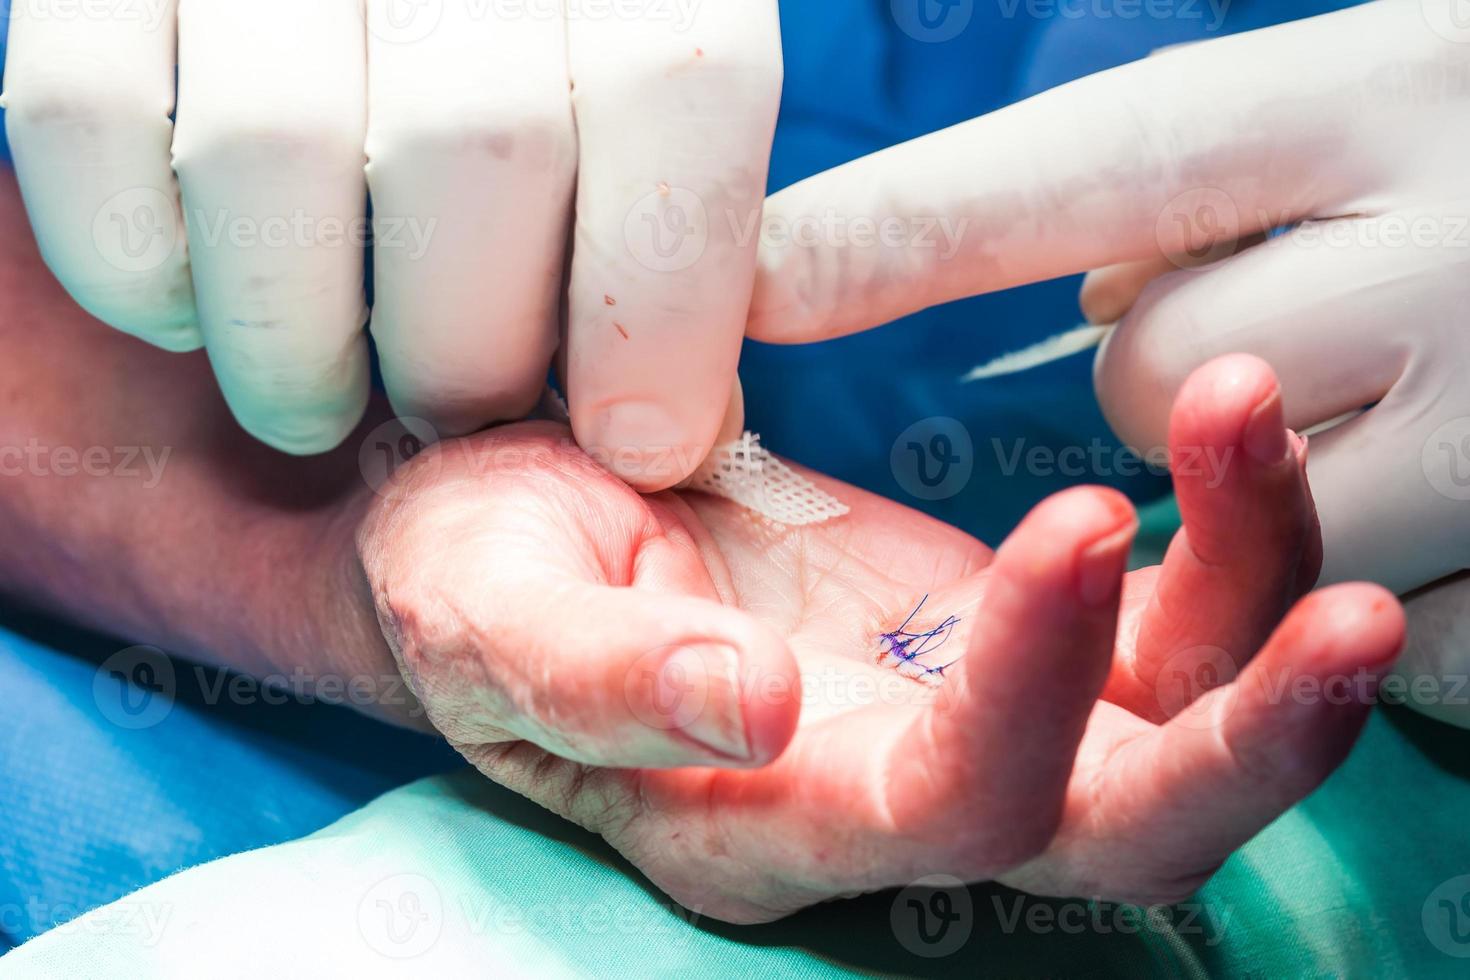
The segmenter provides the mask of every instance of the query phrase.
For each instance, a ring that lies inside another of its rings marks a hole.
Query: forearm
[[[314,679],[390,678],[397,671],[375,623],[353,556],[352,531],[371,494],[356,463],[355,440],[327,458],[291,459],[252,442],[233,422],[213,382],[205,355],[169,355],[110,330],[75,307],[48,273],[36,252],[12,180],[0,176],[0,455],[0,593],[118,636],[261,676],[279,672]]]

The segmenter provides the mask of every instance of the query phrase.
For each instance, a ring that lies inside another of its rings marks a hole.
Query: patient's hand
[[[1320,545],[1301,467],[1306,447],[1284,429],[1275,382],[1262,362],[1232,357],[1201,370],[1180,395],[1171,436],[1185,526],[1163,566],[1122,577],[1136,517],[1121,496],[1079,488],[1042,503],[998,552],[904,507],[813,476],[853,509],[848,517],[810,529],[775,529],[732,504],[696,494],[641,497],[584,457],[556,425],[524,424],[437,447],[407,467],[363,525],[358,546],[387,636],[434,724],[486,775],[602,834],[678,901],[722,920],[763,921],[838,895],[897,885],[936,871],[1038,891],[1154,903],[1185,898],[1235,849],[1320,782],[1346,754],[1365,716],[1375,682],[1403,645],[1403,618],[1395,599],[1375,586],[1346,586],[1315,595],[1281,618],[1316,579]],[[898,627],[927,593],[921,630],[954,613],[962,623],[944,651],[966,654],[935,690],[878,665],[878,636]],[[1353,681],[1313,697],[1332,677]]]
[[[304,462],[272,453],[233,427],[203,357],[172,358],[106,329],[78,310],[46,273],[28,235],[13,183],[0,185],[0,452],[6,460],[0,515],[0,595],[44,606],[85,625],[245,671],[352,682],[396,673],[372,610],[372,595],[434,720],[485,772],[606,835],[675,897],[714,916],[746,921],[770,918],[834,894],[882,887],[935,871],[1002,879],[1032,890],[1152,900],[1182,896],[1231,850],[1319,781],[1346,750],[1363,716],[1362,690],[1282,703],[1282,690],[1391,660],[1403,627],[1391,598],[1356,586],[1309,599],[1233,687],[1202,699],[1210,714],[1157,724],[1184,705],[1178,680],[1231,672],[1201,644],[1245,662],[1316,571],[1315,535],[1297,467],[1288,463],[1275,401],[1252,428],[1278,465],[1252,465],[1240,445],[1246,415],[1274,389],[1257,361],[1218,365],[1186,387],[1176,416],[1175,443],[1237,452],[1214,488],[1208,466],[1177,478],[1188,530],[1164,568],[1130,577],[1115,650],[1118,567],[1132,521],[1125,503],[1104,491],[1076,491],[1044,504],[995,558],[975,541],[898,506],[826,482],[854,513],[827,526],[778,534],[733,506],[700,496],[640,498],[575,451],[556,427],[523,426],[447,444],[406,468],[402,492],[368,510],[356,447]],[[925,628],[953,612],[965,620],[945,651],[972,648],[931,706],[932,693],[874,664],[878,633],[896,628],[927,591]],[[23,464],[31,448],[140,447],[168,461],[151,480],[111,468],[63,472]],[[666,655],[707,640],[738,650],[741,698],[719,679],[691,690],[698,653],[661,672]],[[678,697],[655,699],[647,681],[663,674]],[[795,736],[797,673],[811,682]],[[364,705],[413,722],[413,706]]]

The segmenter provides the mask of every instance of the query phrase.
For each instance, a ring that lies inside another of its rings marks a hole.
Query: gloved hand
[[[1325,581],[1371,578],[1404,593],[1470,566],[1470,335],[1470,177],[1470,30],[1450,0],[1384,0],[1347,11],[1176,50],[1069,84],[1012,107],[845,166],[773,196],[766,220],[791,224],[807,214],[906,222],[916,232],[942,218],[959,237],[960,248],[790,244],[764,251],[750,324],[753,337],[807,342],[863,329],[936,303],[1093,269],[1082,303],[1099,323],[1123,318],[1098,364],[1098,389],[1105,411],[1123,438],[1141,450],[1162,446],[1172,397],[1192,369],[1226,351],[1249,351],[1267,359],[1283,379],[1288,423],[1301,431],[1371,405],[1371,410],[1313,440],[1312,473],[1326,544]],[[1262,244],[1262,232],[1291,224],[1296,230]]]
[[[63,18],[44,4],[14,4],[4,91],[9,135],[28,210],[47,264],[84,308],[110,324],[173,351],[207,347],[221,386],[239,421],[258,438],[291,453],[319,453],[339,443],[362,415],[369,388],[363,285],[364,240],[373,243],[374,330],[388,392],[400,414],[425,418],[445,436],[524,416],[538,401],[564,323],[563,367],[577,437],[633,484],[648,491],[675,484],[696,467],[715,441],[730,401],[751,287],[756,239],[725,215],[759,213],[779,97],[782,67],[776,0],[649,3],[638,16],[541,0],[507,6],[459,0],[405,5],[392,0],[163,0]],[[363,223],[372,192],[371,237]]]
[[[1184,899],[1237,847],[1322,781],[1353,744],[1379,676],[1403,646],[1403,615],[1391,596],[1374,586],[1342,585],[1286,610],[1314,582],[1320,559],[1300,444],[1283,426],[1280,391],[1261,362],[1240,356],[1204,368],[1180,395],[1172,443],[1180,458],[1225,460],[1220,470],[1185,464],[1175,476],[1186,526],[1162,566],[1123,577],[1136,519],[1126,500],[1110,491],[1081,487],[1042,503],[997,552],[914,511],[812,475],[852,512],[831,524],[786,529],[755,520],[733,503],[693,492],[640,497],[589,461],[552,424],[530,423],[441,444],[401,469],[357,532],[363,569],[391,647],[431,721],[484,774],[603,835],[678,901],[723,921],[762,922],[839,895],[897,885],[938,870],[968,881],[995,878],[1033,892],[1153,903]],[[880,665],[879,635],[897,628],[927,593],[915,633],[956,614],[962,620],[938,657],[958,660],[936,691]]]

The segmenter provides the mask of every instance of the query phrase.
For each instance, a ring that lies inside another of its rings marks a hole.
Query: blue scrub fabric
[[[15,615],[0,616],[0,828],[0,951],[185,867],[242,850],[290,840],[334,821],[378,795],[413,779],[462,767],[464,761],[438,740],[389,728],[349,709],[308,704],[288,692],[270,692],[223,672],[160,657],[147,659],[152,674],[140,675],[124,644]],[[115,674],[125,667],[126,686]]]
[[[189,864],[314,832],[397,784],[454,765],[448,751],[429,739],[384,728],[341,709],[296,704],[229,706],[210,693],[214,675],[176,664],[177,690],[161,723],[138,730],[119,725],[104,660],[124,645],[74,633],[0,609],[0,677],[4,677],[0,732],[0,942],[13,944]],[[993,384],[959,385],[968,368],[1077,322],[1076,281],[1063,281],[953,304],[859,336],[798,349],[749,344],[742,366],[750,423],[773,449],[818,469],[911,504],[994,542],[1040,497],[1077,481],[1064,474],[1004,473],[1014,447],[1116,447],[1094,403],[1085,356]],[[1062,0],[1054,5],[957,2],[973,22],[948,43],[924,43],[898,29],[906,7],[939,0],[783,1],[787,80],[771,175],[772,190],[882,147],[964,120],[1076,77],[1145,55],[1155,48],[1352,5],[1328,0],[1235,0],[1215,24],[1217,0],[1176,0],[1170,18],[1104,16],[1111,4]],[[905,493],[889,460],[895,440],[912,423],[935,417],[957,418],[971,435],[973,475],[963,493],[928,502]],[[1103,478],[1142,500],[1168,489],[1155,476]],[[122,692],[146,700],[147,689]]]

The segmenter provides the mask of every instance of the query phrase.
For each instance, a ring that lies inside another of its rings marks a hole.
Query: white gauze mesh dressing
[[[804,526],[819,524],[849,514],[849,508],[786,465],[760,445],[759,436],[746,432],[739,440],[715,448],[705,462],[690,478],[687,488],[731,501],[764,518],[783,525]],[[548,388],[542,403],[541,414],[557,421],[568,422],[569,413],[565,402],[557,392]]]
[[[759,436],[746,432],[740,440],[714,449],[710,456],[690,480],[689,488],[730,500],[763,517],[784,525],[799,526],[819,524],[846,515],[849,508],[786,465],[760,445]]]

